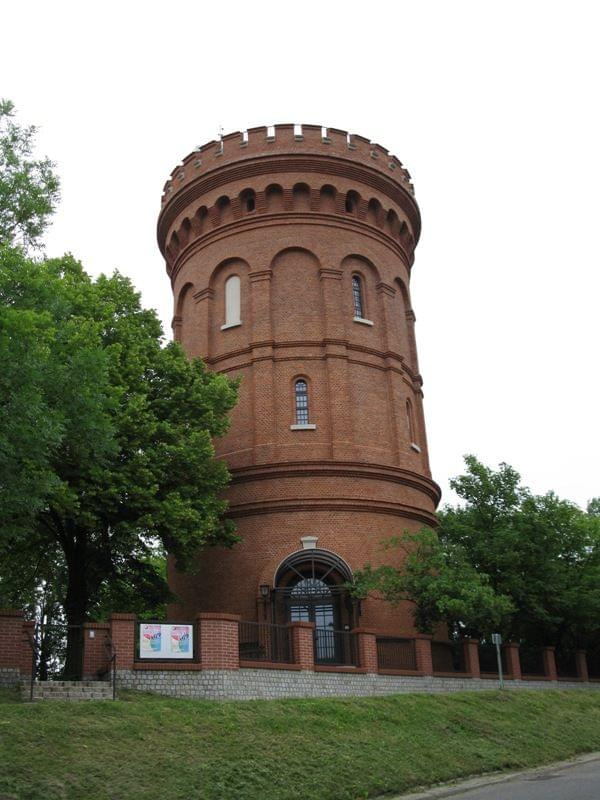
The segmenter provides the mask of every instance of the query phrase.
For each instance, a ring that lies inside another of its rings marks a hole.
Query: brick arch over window
[[[310,202],[311,194],[310,187],[305,183],[299,183],[294,185],[292,192],[293,204],[293,211],[310,211]]]
[[[187,327],[192,316],[192,312],[189,307],[192,302],[193,290],[194,286],[191,282],[187,282],[180,290],[175,303],[175,312],[172,325],[174,340],[183,343],[185,347],[187,343]]]
[[[209,317],[208,326],[210,338],[209,351],[211,357],[220,355],[243,344],[245,335],[244,331],[250,319],[249,280],[248,275],[250,268],[248,262],[241,258],[233,257],[220,262],[214,269],[209,280],[210,298],[208,302]],[[239,277],[239,320],[231,320],[232,327],[227,328],[227,283],[230,278],[235,276]]]
[[[282,212],[284,209],[284,195],[283,188],[278,184],[271,184],[265,188],[265,199],[266,207],[268,212]]]
[[[289,571],[299,570],[298,568],[310,564],[312,569],[318,565],[325,569],[325,574],[335,570],[346,582],[353,582],[353,574],[351,569],[347,562],[340,556],[329,550],[318,548],[311,548],[297,551],[292,553],[284,558],[276,568],[273,579],[273,586],[276,588],[281,585],[281,581]]]
[[[350,318],[357,318],[353,278],[357,275],[361,280],[362,318],[374,322],[374,327],[370,329],[371,344],[381,344],[382,322],[383,317],[377,293],[377,287],[381,280],[379,271],[372,261],[359,254],[352,254],[345,257],[341,263],[343,274],[344,307],[346,316]],[[364,335],[364,325],[354,325],[356,329],[360,328]],[[360,335],[356,330],[353,335]]]

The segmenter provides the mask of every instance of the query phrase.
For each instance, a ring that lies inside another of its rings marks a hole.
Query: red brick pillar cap
[[[377,635],[377,632],[375,630],[364,627],[357,627],[359,628],[352,629],[351,633],[360,634]]]
[[[479,645],[480,640],[476,638],[466,637],[461,637],[460,642],[469,643],[471,643]]]
[[[241,616],[239,615],[225,613],[215,612],[201,612],[196,615],[196,620],[211,620],[228,621],[237,622],[241,621]]]
[[[315,629],[316,626],[314,622],[302,621],[295,621],[287,623],[289,627],[300,628]]]

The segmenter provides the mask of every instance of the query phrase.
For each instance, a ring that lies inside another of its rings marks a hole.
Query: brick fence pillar
[[[376,638],[375,632],[369,629],[363,628],[358,628],[353,631],[357,638],[358,660],[359,667],[365,669],[367,673],[378,673],[378,662]]]
[[[546,676],[551,680],[556,681],[558,680],[555,657],[555,646],[548,646],[543,648],[543,655],[545,671]]]
[[[203,669],[225,669],[230,670],[239,669],[239,622],[241,618],[237,615],[221,613],[204,612],[197,615],[197,620],[199,631],[199,648],[201,665]]]
[[[134,660],[136,656],[135,650],[136,644],[135,639],[136,615],[132,613],[113,613],[109,619],[110,631],[113,647],[116,653],[116,669],[132,669]]]
[[[472,678],[480,678],[481,676],[479,657],[479,641],[475,639],[465,638],[462,642],[466,670],[470,673]]]
[[[88,622],[83,625],[83,675],[83,679],[97,679],[107,671],[109,659],[110,658],[108,645],[110,632],[110,623],[100,623]]]
[[[589,681],[589,677],[586,653],[586,651],[582,649],[578,649],[575,653],[576,664],[577,668],[577,674],[580,679],[585,682]]]
[[[417,634],[415,637],[415,649],[417,668],[424,676],[433,676],[432,652],[431,643],[433,637],[431,635],[421,634]]]
[[[0,668],[11,668],[22,671],[28,659],[31,670],[32,652],[25,636],[22,610],[10,609],[0,609]]]
[[[314,649],[314,637],[313,632],[316,624],[309,622],[294,622],[289,624],[292,632],[292,643],[295,663],[299,665],[302,670],[307,670],[314,671],[315,662]]]
[[[506,655],[506,662],[508,674],[515,680],[521,680],[522,678],[519,649],[521,648],[517,642],[507,642],[504,646],[504,651]]]

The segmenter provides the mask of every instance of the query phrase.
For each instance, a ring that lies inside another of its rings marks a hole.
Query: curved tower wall
[[[172,283],[174,299],[173,333],[191,357],[201,356],[212,369],[242,378],[238,405],[232,413],[230,432],[216,443],[218,455],[225,458],[234,478],[226,496],[242,541],[231,550],[213,550],[200,554],[196,573],[170,575],[171,585],[182,601],[171,609],[173,616],[189,616],[202,609],[240,613],[245,619],[279,617],[264,597],[277,588],[278,568],[290,555],[307,547],[334,554],[349,571],[385,560],[398,563],[401,553],[381,550],[381,540],[433,522],[440,491],[430,476],[409,282],[421,222],[408,172],[387,151],[363,138],[318,126],[279,125],[226,136],[191,153],[166,184],[157,235]],[[343,623],[367,625],[391,633],[413,628],[408,607],[393,609],[375,599],[343,613]],[[296,381],[305,381],[308,392],[308,425],[297,426]],[[360,279],[362,316],[357,318],[353,290],[353,277]],[[233,309],[226,310],[226,292],[233,296]],[[239,318],[234,307],[239,290]]]

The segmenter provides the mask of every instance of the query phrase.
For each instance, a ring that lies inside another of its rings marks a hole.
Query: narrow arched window
[[[418,445],[416,441],[416,435],[413,410],[410,400],[406,400],[406,411],[409,434],[409,438],[411,446],[414,449],[419,450]]]
[[[352,275],[352,287],[354,307],[354,315],[356,318],[363,319],[364,315],[363,291],[361,278],[357,275]]]
[[[308,393],[308,388],[306,380],[301,379],[296,381],[295,386],[295,409],[296,425],[309,425]]]
[[[239,276],[233,275],[228,278],[225,284],[225,323],[222,328],[235,326],[241,324],[241,288]]]

